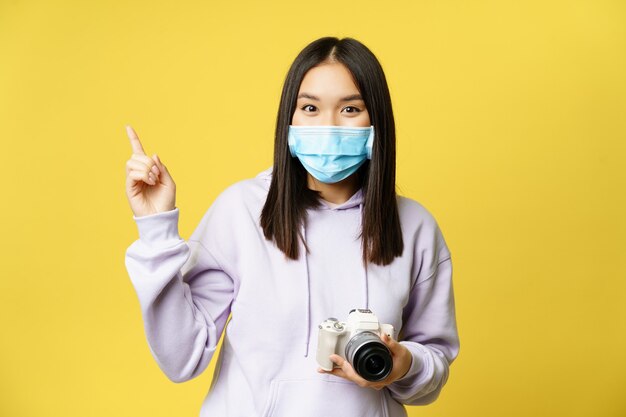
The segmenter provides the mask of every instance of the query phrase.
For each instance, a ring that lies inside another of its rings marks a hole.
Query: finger
[[[164,165],[156,153],[153,157],[153,160],[155,160],[160,171],[160,182],[169,187],[175,187],[175,185],[174,181],[169,172],[168,168]]]
[[[159,177],[158,172],[156,165],[153,165],[151,169],[144,163],[137,160],[131,158],[127,161],[126,165],[126,169],[127,175],[131,170],[135,170],[141,172],[146,172],[152,179],[156,181]]]
[[[138,182],[141,181],[150,185],[154,185],[157,183],[152,179],[151,179],[148,173],[139,171],[131,170],[128,174],[129,177]]]
[[[139,139],[136,133],[133,128],[129,125],[127,125],[126,128],[127,134],[130,140],[131,145],[133,152],[133,153],[145,155],[145,152]]]
[[[400,347],[401,347],[399,343],[388,335],[387,334],[383,334],[381,338],[382,338],[383,342],[388,346],[392,353],[393,354],[399,353]]]
[[[339,377],[343,378],[356,384],[361,387],[367,387],[369,384],[369,382],[362,378],[357,375],[355,376],[349,373],[348,373],[341,368],[334,368],[332,372],[329,372],[332,374]]]
[[[158,158],[157,154],[155,154],[150,158],[154,161],[155,165],[156,170],[157,169],[159,175],[161,173],[162,165],[159,159]]]
[[[155,161],[151,158],[146,155],[133,154],[130,159],[133,160],[143,163],[147,168],[145,169],[152,171],[155,175],[159,176],[161,172],[158,167]]]
[[[344,371],[340,368],[335,368],[331,371],[326,372],[346,379],[351,380]]]
[[[360,376],[353,368],[349,361],[346,360],[340,356],[335,354],[330,355],[330,360],[338,365],[341,372],[337,372],[340,374],[343,374],[345,378],[349,379],[355,382],[361,386],[366,386],[370,383]]]
[[[347,379],[347,380],[351,380],[342,368],[335,367],[330,371],[326,371],[320,368],[320,370],[319,368],[320,373],[325,373],[330,374]]]
[[[167,168],[162,162],[157,154],[154,154],[153,158],[157,163],[158,169],[159,167],[160,172],[169,174],[169,172]]]
[[[131,158],[126,163],[127,171],[134,170],[145,172],[150,172],[151,170],[149,166],[142,162]]]
[[[152,185],[155,185],[158,181],[156,176],[151,172],[147,172],[148,183]],[[138,172],[143,172],[141,171],[140,171]]]
[[[332,372],[328,372],[335,375],[351,381],[362,387],[367,387],[375,389],[380,390],[385,387],[387,383],[383,381],[374,383],[366,380],[359,375],[354,372],[347,372],[340,368],[334,368]]]

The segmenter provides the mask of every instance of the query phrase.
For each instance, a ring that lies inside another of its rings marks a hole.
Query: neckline
[[[334,203],[324,199],[320,197],[320,199],[321,201],[332,209],[336,208],[346,203]]]
[[[362,192],[362,188],[359,188],[348,200],[342,203],[333,203],[324,199],[320,197],[320,201],[324,208],[332,210],[347,209],[360,206],[362,204],[363,200]]]

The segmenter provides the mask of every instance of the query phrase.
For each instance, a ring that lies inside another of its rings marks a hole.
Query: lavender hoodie
[[[271,181],[271,167],[252,178],[234,183],[218,196],[188,240],[183,240],[178,233],[179,209],[135,218],[140,237],[126,250],[125,263],[140,303],[149,349],[162,371],[174,382],[183,382],[200,375],[210,362],[224,328],[225,333],[212,384],[202,404],[200,416],[265,417],[351,416],[392,417],[407,415],[403,405],[423,405],[435,401],[448,378],[450,365],[458,355],[460,345],[456,325],[450,252],[434,217],[416,201],[398,195],[398,205],[404,244],[404,253],[387,266],[362,265],[359,235],[363,203],[361,189],[343,204],[309,209],[306,223],[301,229],[311,251],[306,255],[302,243],[300,259],[291,261],[270,241],[265,239],[258,221]],[[316,352],[318,324],[330,316],[345,320],[352,308],[370,308],[382,323],[392,324],[399,333],[398,339],[413,355],[412,365],[405,376],[381,390],[361,387],[343,378],[317,372]]]

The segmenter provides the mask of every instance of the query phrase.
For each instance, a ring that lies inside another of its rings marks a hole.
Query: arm
[[[184,382],[201,374],[208,365],[213,355],[229,314],[234,290],[234,282],[230,275],[225,272],[216,258],[217,254],[207,251],[200,238],[210,216],[206,216],[187,243],[180,237],[178,231],[179,209],[134,218],[139,229],[139,239],[132,243],[126,251],[125,261],[128,272],[139,299],[146,335],[151,353],[161,369],[169,379],[175,382]]]
[[[446,249],[439,252],[438,260],[431,262],[435,265],[428,269],[423,278],[418,277],[411,290],[408,302],[403,312],[403,326],[399,340],[412,354],[412,363],[407,373],[401,378],[387,386],[393,398],[406,405],[424,405],[434,402],[438,397],[448,378],[450,365],[458,355],[460,346],[456,323],[454,298],[452,280],[452,263],[449,253]],[[437,230],[440,243],[445,247],[439,231]]]

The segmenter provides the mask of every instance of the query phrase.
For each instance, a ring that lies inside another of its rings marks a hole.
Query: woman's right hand
[[[167,169],[155,153],[152,157],[147,156],[133,128],[127,125],[126,130],[129,137],[133,153],[126,164],[126,192],[133,214],[137,217],[149,215],[172,210],[175,208],[175,184]]]

